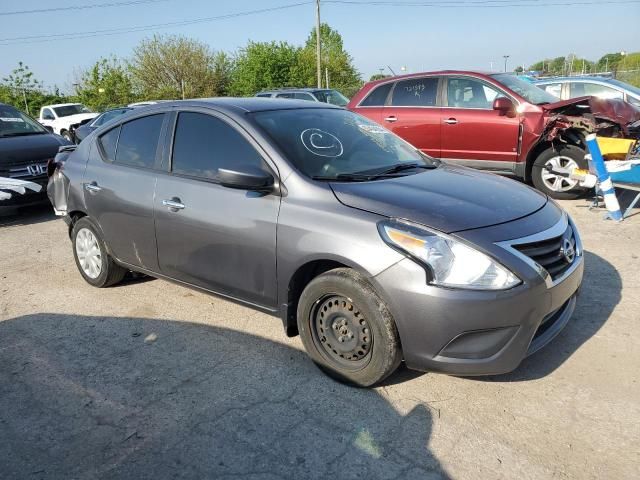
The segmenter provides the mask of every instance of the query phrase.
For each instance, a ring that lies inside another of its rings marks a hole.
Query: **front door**
[[[277,307],[276,268],[276,230],[281,196],[224,187],[216,181],[218,168],[254,166],[270,170],[253,143],[237,126],[222,118],[205,112],[183,111],[178,113],[175,126],[170,171],[158,177],[154,203],[160,272],[175,279],[271,308]]]
[[[157,255],[155,237],[153,211],[153,201],[157,170],[161,157],[158,146],[166,114],[155,114],[132,120],[114,128],[101,135],[91,153],[84,176],[83,183],[84,196],[90,217],[97,222],[103,233],[106,243],[116,258],[126,263],[154,271],[157,270]]]
[[[433,157],[440,157],[441,143],[441,127],[440,122],[441,110],[437,102],[439,77],[421,77],[398,81],[394,86],[389,104],[384,109],[381,123],[388,129],[408,142],[421,151]]]
[[[505,115],[493,109],[493,101],[496,97],[506,95],[489,83],[470,77],[448,77],[446,88],[446,104],[442,109],[441,123],[442,127],[442,149],[441,158],[446,161],[456,162],[479,168],[512,171],[518,156],[519,116],[515,112]]]

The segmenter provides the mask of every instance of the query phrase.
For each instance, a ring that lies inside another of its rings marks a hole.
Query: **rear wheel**
[[[386,305],[367,281],[355,271],[345,268],[339,268],[325,273],[312,280],[302,293],[298,306],[298,327],[305,349],[313,361],[326,373],[337,380],[366,388],[383,380],[397,368],[402,358],[400,343],[395,323]]]
[[[115,263],[111,257],[107,252],[105,245],[94,225],[86,218],[81,218],[75,224],[72,231],[72,240],[74,257],[79,271],[84,279],[90,284],[99,288],[107,287],[115,284],[121,281],[126,274],[127,270]]]
[[[546,194],[555,199],[575,199],[582,195],[587,190],[579,186],[578,181],[552,173],[548,170],[550,169],[556,172],[568,174],[575,168],[587,169],[588,165],[584,158],[585,152],[583,149],[572,145],[564,145],[556,149],[550,148],[545,150],[538,156],[534,162],[532,170],[532,180],[535,187]]]

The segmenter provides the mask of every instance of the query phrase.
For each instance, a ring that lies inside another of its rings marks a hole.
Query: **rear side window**
[[[102,148],[105,157],[110,163],[115,161],[116,148],[120,131],[120,127],[117,127],[100,136],[99,141],[100,145]]]
[[[178,117],[174,140],[172,160],[172,172],[179,174],[208,179],[215,179],[219,168],[231,168],[241,165],[263,167],[262,158],[249,142],[233,127],[218,118],[205,114],[190,112],[181,112]]]
[[[163,114],[158,114],[145,117],[134,120],[121,125],[121,130],[117,145],[115,163],[139,167],[153,168],[155,163],[157,148],[164,116]]]
[[[360,103],[360,106],[383,106],[390,91],[392,87],[393,83],[389,83],[378,86]]]
[[[400,81],[398,81],[394,89],[392,99],[392,106],[414,106],[418,107],[427,106],[436,106],[437,89],[438,83],[438,78],[420,78]]]

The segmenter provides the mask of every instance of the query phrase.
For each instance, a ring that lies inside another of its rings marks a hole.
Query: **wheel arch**
[[[302,292],[313,279],[326,272],[338,268],[350,268],[368,277],[369,275],[362,267],[344,258],[319,258],[307,261],[298,267],[289,278],[286,285],[286,293],[283,293],[282,297],[284,301],[281,302],[280,315],[287,336],[292,337],[298,335],[297,320],[297,315],[298,301]]]
[[[561,135],[552,141],[543,139],[537,142],[529,151],[526,158],[525,178],[524,179],[527,183],[531,183],[532,179],[532,171],[534,162],[541,153],[550,148],[557,148],[563,145],[572,145],[584,149],[586,148],[585,137],[585,133],[579,129],[575,128],[570,128],[561,132]]]

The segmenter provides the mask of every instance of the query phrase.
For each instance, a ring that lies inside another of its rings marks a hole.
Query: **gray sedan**
[[[409,368],[463,375],[497,374],[515,369],[524,357],[548,343],[569,322],[583,274],[583,253],[577,229],[566,213],[545,195],[512,180],[432,160],[380,126],[352,112],[315,102],[252,98],[168,102],[128,113],[92,133],[73,152],[60,154],[48,190],[57,213],[66,220],[79,273],[91,285],[104,288],[117,284],[128,271],[140,272],[222,296],[280,317],[287,335],[299,334],[311,359],[333,378],[368,387],[383,380],[404,360]]]

